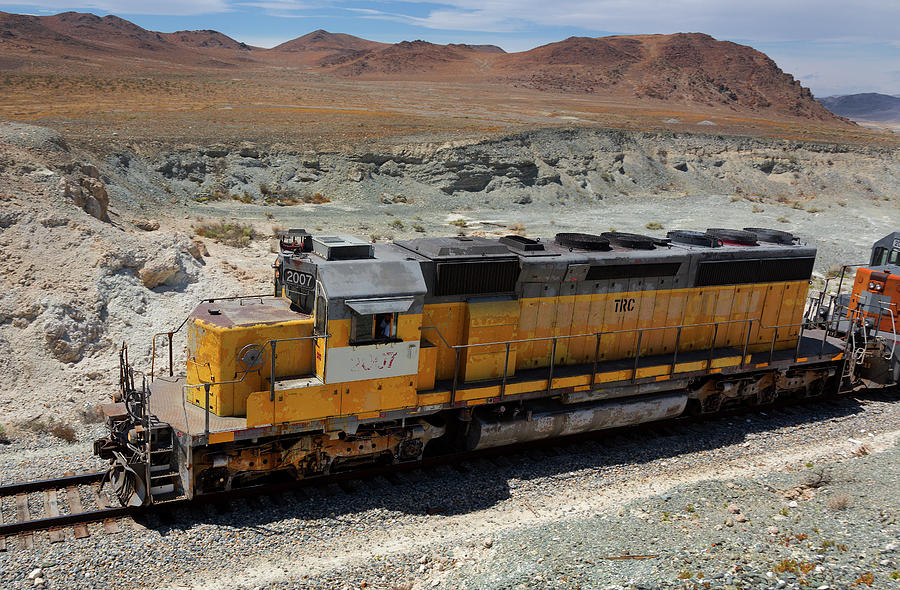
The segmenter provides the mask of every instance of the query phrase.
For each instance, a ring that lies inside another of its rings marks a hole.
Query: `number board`
[[[893,241],[892,245],[892,249],[900,251],[900,238],[894,238]]]
[[[314,289],[315,283],[315,278],[313,274],[292,269],[283,269],[283,282],[288,286],[298,288],[304,291],[310,291]]]

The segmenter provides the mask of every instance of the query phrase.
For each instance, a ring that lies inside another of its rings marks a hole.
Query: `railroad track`
[[[870,390],[849,394],[816,398],[813,405],[809,400],[786,400],[763,406],[736,409],[708,415],[683,417],[672,420],[623,427],[476,451],[430,457],[421,461],[377,466],[302,480],[263,485],[210,494],[193,500],[178,499],[143,508],[121,507],[100,488],[105,472],[68,474],[59,478],[0,485],[0,508],[4,501],[14,500],[17,522],[3,523],[0,509],[0,551],[7,551],[7,537],[18,536],[19,548],[33,547],[35,535],[46,530],[51,544],[65,540],[64,529],[72,527],[75,540],[89,536],[87,523],[102,522],[105,533],[119,532],[123,524],[119,519],[156,514],[163,520],[169,519],[173,511],[211,505],[228,510],[232,501],[244,499],[257,504],[260,497],[267,496],[277,503],[279,495],[293,493],[303,498],[303,488],[314,488],[334,493],[342,491],[350,494],[359,490],[364,482],[379,480],[395,486],[403,485],[404,473],[417,480],[438,468],[450,468],[464,476],[486,461],[501,466],[525,461],[538,462],[567,453],[590,441],[602,441],[609,446],[617,444],[635,445],[652,438],[690,435],[699,431],[702,424],[752,416],[757,423],[827,407],[836,409],[854,402],[877,401],[898,401],[899,388]]]
[[[102,488],[106,472],[89,472],[78,474],[69,473],[57,478],[16,483],[0,486],[0,508],[4,502],[13,505],[16,518],[15,522],[3,522],[3,510],[0,509],[0,551],[7,551],[7,537],[17,535],[20,548],[32,548],[36,531],[46,531],[51,543],[62,542],[65,538],[65,530],[71,527],[76,539],[90,536],[86,523],[101,522],[106,533],[114,533],[121,529],[117,519],[131,515],[132,509],[117,506]]]

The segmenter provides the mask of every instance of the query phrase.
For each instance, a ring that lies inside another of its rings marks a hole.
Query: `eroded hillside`
[[[290,226],[323,233],[350,233],[374,239],[462,233],[498,235],[514,232],[547,237],[559,231],[648,231],[646,223],[697,229],[713,226],[771,226],[793,231],[820,248],[819,275],[838,262],[860,262],[872,241],[893,229],[900,214],[900,164],[896,150],[741,138],[587,130],[546,130],[512,135],[500,139],[441,144],[409,143],[382,150],[317,151],[284,144],[212,144],[150,150],[118,145],[98,153],[72,146],[70,139],[49,129],[5,122],[0,127],[0,277],[0,349],[9,367],[0,376],[0,412],[13,424],[42,416],[74,416],[83,404],[103,400],[115,386],[117,350],[124,341],[138,367],[149,371],[153,333],[175,328],[201,297],[262,293],[269,291],[272,231]],[[247,239],[232,247],[197,235],[200,226],[246,223]],[[164,338],[157,341],[159,362],[166,357]],[[176,360],[184,343],[176,340]]]

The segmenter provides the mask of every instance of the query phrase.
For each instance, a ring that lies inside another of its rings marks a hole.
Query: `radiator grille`
[[[700,262],[697,275],[696,286],[708,286],[791,281],[800,280],[810,280],[814,263],[814,258],[779,258],[773,259],[706,261]]]
[[[517,258],[507,260],[483,260],[452,262],[441,262],[437,264],[437,273],[435,291],[436,296],[489,294],[514,292],[519,272],[519,266]]]
[[[585,280],[592,281],[629,278],[675,276],[680,269],[681,263],[675,262],[673,263],[659,263],[616,265],[595,265],[591,266]]]

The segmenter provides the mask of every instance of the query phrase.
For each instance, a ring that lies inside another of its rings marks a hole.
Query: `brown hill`
[[[44,17],[0,13],[0,66],[9,71],[63,68],[69,73],[84,64],[95,75],[100,70],[106,75],[127,75],[133,72],[180,71],[187,67],[209,71],[260,70],[318,72],[344,77],[388,81],[449,81],[486,88],[516,87],[546,92],[593,95],[624,104],[678,104],[689,108],[759,114],[764,117],[787,116],[838,122],[842,121],[813,99],[811,93],[762,53],[750,47],[722,41],[701,33],[601,37],[573,37],[526,51],[508,54],[494,45],[435,44],[420,40],[386,44],[348,35],[318,30],[268,50],[250,47],[216,31],[207,30],[164,33],[149,31],[119,17],[70,12]]]
[[[0,43],[8,52],[19,49],[38,48],[44,46],[38,53],[49,53],[52,48],[61,45],[69,45],[76,50],[84,48],[83,43],[71,36],[59,32],[48,27],[44,17],[40,17],[0,12]]]
[[[347,52],[372,50],[387,46],[388,44],[371,41],[343,33],[333,33],[320,29],[284,43],[272,48],[273,52],[333,51],[343,51]]]
[[[217,31],[211,30],[187,30],[161,34],[164,39],[172,43],[183,47],[200,48],[221,49],[243,51],[249,51],[255,49],[244,43],[236,41],[232,38]]]
[[[65,12],[60,14],[44,17],[38,17],[46,27],[63,35],[89,42],[98,47],[114,48],[118,50],[129,48],[141,51],[164,51],[175,47],[159,33],[146,30],[128,21],[112,15],[101,17],[88,13]]]
[[[310,67],[314,67],[353,56],[357,56],[389,46],[388,44],[371,41],[350,35],[339,33],[332,33],[320,29],[281,44],[269,50],[272,59]]]
[[[12,71],[23,67],[56,70],[62,64],[68,74],[80,65],[90,67],[90,71],[96,72],[96,66],[102,64],[106,74],[126,74],[138,69],[149,70],[188,66],[217,69],[232,69],[247,61],[250,47],[215,31],[181,31],[173,33],[161,33],[144,29],[128,21],[112,15],[101,17],[87,13],[68,12],[55,15],[38,17],[0,12],[0,63]]]
[[[790,75],[785,73],[766,55],[750,47],[712,38],[700,33],[680,33],[671,35],[622,36],[598,38],[575,37],[509,56],[495,62],[498,73],[502,73],[503,79],[515,85],[564,92],[602,93],[686,104],[729,107],[739,110],[761,111],[770,110],[778,113],[823,120],[833,120],[834,116],[813,99],[812,94]]]
[[[338,66],[333,72],[343,76],[356,77],[397,77],[416,78],[420,76],[432,76],[436,74],[458,75],[472,67],[471,59],[475,52],[466,46],[439,45],[420,40],[410,42],[405,41],[372,51],[358,52],[339,59],[331,60],[323,65]]]

